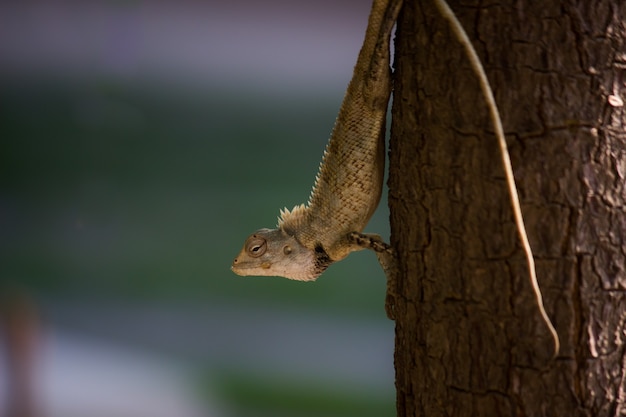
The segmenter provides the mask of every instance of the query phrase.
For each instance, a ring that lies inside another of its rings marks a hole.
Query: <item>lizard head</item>
[[[332,262],[322,249],[309,249],[300,244],[295,238],[279,227],[278,229],[260,229],[248,237],[242,249],[233,262],[231,270],[240,276],[278,276],[301,281],[311,281],[316,279],[328,266]]]

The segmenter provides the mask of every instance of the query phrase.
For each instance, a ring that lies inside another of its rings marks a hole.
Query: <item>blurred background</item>
[[[0,4],[0,416],[20,417],[299,416],[394,416],[393,323],[384,316],[385,279],[372,253],[358,252],[332,267],[314,283],[234,275],[228,268],[249,233],[261,227],[275,227],[278,210],[306,201],[363,38],[370,2],[359,1],[230,0],[226,1],[93,1],[28,0]],[[385,199],[367,229],[388,238],[388,214]]]

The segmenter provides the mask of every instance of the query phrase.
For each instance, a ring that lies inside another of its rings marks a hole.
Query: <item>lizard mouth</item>
[[[234,273],[241,276],[245,276],[258,275],[258,271],[255,266],[248,263],[243,263],[236,259],[235,259],[232,264],[230,268]]]
[[[234,273],[238,275],[243,276],[247,275],[245,272],[246,268],[241,266],[242,265],[236,265],[234,261],[230,268]]]

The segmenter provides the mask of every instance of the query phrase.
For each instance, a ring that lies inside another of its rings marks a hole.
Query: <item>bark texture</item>
[[[398,416],[617,416],[626,414],[626,141],[625,85],[626,51],[626,2],[619,0],[556,0],[450,1],[483,62],[501,112],[545,304],[561,338],[561,353],[551,362],[551,340],[537,310],[506,189],[500,154],[482,95],[462,49],[431,0],[406,1],[398,25],[396,41],[395,83],[389,177],[392,239],[401,259],[396,306],[396,381]]]

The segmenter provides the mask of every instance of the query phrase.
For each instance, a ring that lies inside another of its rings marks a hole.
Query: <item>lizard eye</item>
[[[248,243],[246,249],[247,253],[252,257],[260,257],[266,252],[267,248],[267,243],[265,239],[253,236]]]
[[[285,247],[284,245],[283,251],[285,255],[287,255],[291,254],[292,250],[291,246],[287,245]]]

